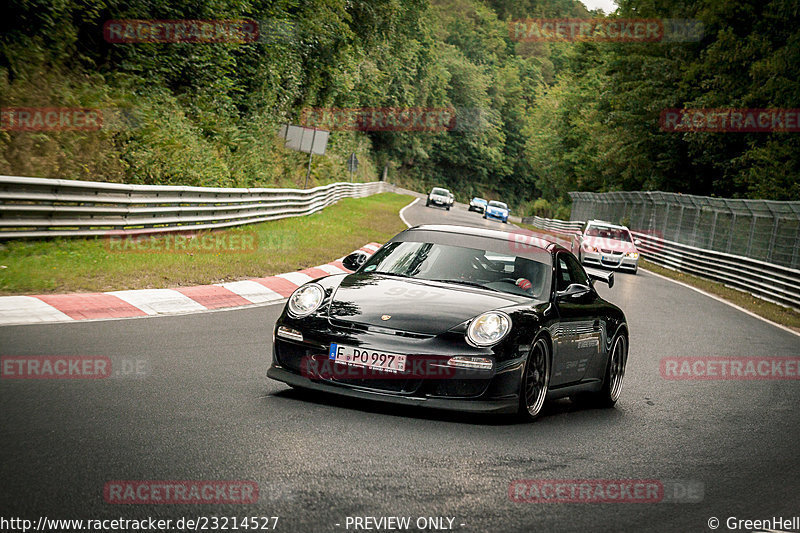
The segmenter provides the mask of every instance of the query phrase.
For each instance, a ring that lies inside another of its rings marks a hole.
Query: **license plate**
[[[329,358],[338,363],[357,366],[363,366],[371,368],[396,371],[404,371],[406,363],[406,355],[388,353],[377,350],[371,350],[340,345],[332,342],[329,352]]]

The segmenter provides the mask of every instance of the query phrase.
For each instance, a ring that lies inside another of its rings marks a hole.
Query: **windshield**
[[[475,197],[477,198],[473,198],[473,201],[476,203],[487,203],[485,199],[479,198]]]
[[[512,254],[451,245],[422,242],[391,242],[371,257],[360,271],[367,273],[372,272],[461,285],[474,286],[489,290],[541,299],[546,299],[549,290],[550,276],[549,253],[538,254],[536,259],[518,256]]]
[[[497,201],[490,201],[488,205],[492,207],[502,208],[503,209],[507,209],[507,205],[505,203]]]
[[[586,231],[586,236],[591,237],[597,237],[612,240],[627,242],[632,242],[630,234],[628,230],[623,228],[613,228],[601,226],[590,226]]]
[[[441,195],[449,195],[449,191],[445,190],[447,189],[437,188],[433,188],[432,190],[432,194]]]

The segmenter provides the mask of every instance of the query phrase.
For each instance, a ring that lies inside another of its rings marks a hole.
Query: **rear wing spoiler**
[[[600,281],[607,284],[609,288],[613,287],[614,281],[614,273],[609,271],[599,270],[591,268],[584,268],[591,281]]]

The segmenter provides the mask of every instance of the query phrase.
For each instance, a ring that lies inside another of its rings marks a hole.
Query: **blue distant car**
[[[485,219],[501,220],[504,223],[508,223],[508,218],[510,214],[510,210],[505,203],[497,201],[490,201],[486,207],[483,217]]]
[[[474,197],[470,202],[468,210],[471,211],[476,211],[483,214],[488,203],[485,199],[478,197]]]

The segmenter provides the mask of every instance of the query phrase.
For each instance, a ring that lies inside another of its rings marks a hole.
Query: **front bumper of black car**
[[[277,336],[273,345],[273,360],[267,376],[294,386],[353,397],[403,404],[472,412],[515,413],[519,404],[519,392],[524,356],[494,364],[492,370],[481,370],[460,368],[445,377],[394,376],[390,379],[376,379],[375,375],[362,380],[329,372],[321,376],[309,371],[308,361],[312,361],[315,369],[332,363],[326,359],[331,343],[380,349],[390,353],[427,355],[407,355],[409,364],[415,358],[466,356],[491,356],[491,352],[436,337],[414,339],[373,332],[356,332],[335,327],[326,322],[325,328],[303,329],[304,341],[291,340]],[[298,324],[291,324],[293,328],[300,329]]]
[[[438,397],[412,396],[405,396],[377,390],[363,389],[322,381],[315,381],[290,371],[278,365],[273,364],[267,372],[267,376],[278,381],[297,387],[355,398],[391,403],[400,405],[424,407],[447,410],[482,413],[512,414],[517,412],[519,403],[516,393],[513,397],[503,398],[481,399],[465,399]]]

